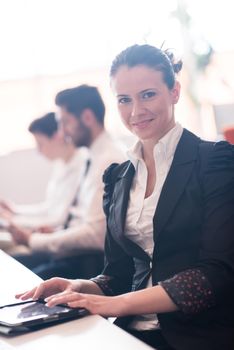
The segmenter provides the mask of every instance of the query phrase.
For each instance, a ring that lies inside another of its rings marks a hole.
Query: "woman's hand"
[[[74,308],[79,307],[87,309],[92,314],[98,314],[107,317],[117,317],[129,315],[140,315],[144,314],[172,312],[177,311],[178,307],[174,303],[166,292],[161,286],[158,285],[153,287],[112,297],[88,294],[81,292],[68,291],[64,291],[58,294],[44,299],[49,307],[59,304],[66,304],[70,307]]]
[[[15,213],[14,212],[13,206],[10,202],[3,200],[0,199],[0,212],[2,209],[5,213],[10,215],[10,216]]]
[[[42,226],[38,227],[35,231],[36,232],[44,233],[48,234],[46,233],[51,233],[55,232],[55,229],[53,227],[49,226]]]
[[[9,223],[8,232],[12,233],[11,234],[13,239],[17,244],[21,244],[27,246],[29,245],[29,240],[31,236],[32,232],[33,231],[27,228],[22,228],[18,226],[17,226],[12,222]]]
[[[23,300],[31,299],[36,300],[40,298],[44,299],[48,297],[52,297],[56,298],[59,292],[59,295],[73,292],[83,292],[93,294],[99,294],[99,295],[103,294],[101,290],[97,285],[97,284],[91,281],[78,279],[76,280],[72,280],[61,278],[55,277],[57,278],[52,278],[47,280],[43,282],[38,286],[29,291],[22,293],[16,295],[16,298]]]
[[[102,293],[101,289],[93,281],[83,280],[71,280],[60,278],[53,278],[42,283],[37,287],[28,292],[16,295],[16,297],[25,300],[29,298],[36,299],[41,298],[45,299],[47,306],[52,307],[59,304],[66,304],[70,307],[75,308],[85,308],[92,314],[98,314],[107,317],[117,317],[129,315],[137,315],[155,313],[161,313],[177,311],[178,307],[174,303],[164,289],[159,285],[142,290],[111,297],[101,295]]]
[[[74,281],[62,278],[52,278],[43,282],[38,286],[29,291],[22,293],[16,295],[16,298],[18,298],[22,300],[26,300],[31,298],[34,300],[41,298],[43,299],[47,297],[52,296],[58,293],[65,291],[79,290],[79,285],[78,281]]]
[[[97,314],[106,317],[112,317],[110,316],[117,317],[127,314],[123,311],[126,309],[124,305],[124,297],[120,296],[111,297],[107,296],[94,295],[74,292],[72,291],[65,291],[60,293],[46,298],[45,300],[47,306],[52,307],[59,304],[65,304],[73,308],[84,308],[88,310],[92,314]]]

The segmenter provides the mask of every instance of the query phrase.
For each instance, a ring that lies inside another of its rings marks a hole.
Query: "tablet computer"
[[[72,319],[81,317],[88,314],[87,310],[79,308],[69,308],[68,306],[58,305],[50,308],[46,306],[44,300],[39,300],[35,301],[30,301],[22,302],[15,304],[8,305],[0,307],[0,326],[8,327],[12,330],[17,331],[17,328],[22,329],[26,329],[31,327],[40,325],[44,325],[58,321]]]

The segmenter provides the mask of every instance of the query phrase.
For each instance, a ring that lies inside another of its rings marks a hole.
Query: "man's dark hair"
[[[55,113],[51,112],[43,116],[32,121],[28,128],[29,132],[33,133],[31,134],[39,133],[45,135],[50,138],[56,133],[58,129],[58,125],[56,119]]]
[[[92,110],[98,122],[102,125],[104,124],[105,106],[101,96],[97,88],[93,86],[85,85],[86,84],[76,87],[64,90],[60,92],[56,95],[55,102],[59,107],[65,108],[68,112],[73,114],[75,117],[79,118],[84,109],[88,109]]]

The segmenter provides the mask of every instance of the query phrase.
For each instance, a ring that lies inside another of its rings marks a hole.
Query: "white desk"
[[[17,292],[22,292],[31,288],[40,283],[41,279],[32,272],[2,251],[0,249],[0,282],[1,286],[0,289],[0,306],[6,304],[15,302],[16,300],[14,296]]]
[[[0,336],[0,350],[4,349],[3,345],[5,344],[13,347],[13,349],[24,350],[64,350],[68,349],[93,350],[91,349],[100,350],[150,350],[151,348],[101,317],[96,315],[92,315],[76,320],[75,320],[41,330],[13,337]],[[14,293],[26,290],[40,283],[40,278],[0,250],[0,276],[1,280],[0,297],[0,305],[5,303],[14,301]]]

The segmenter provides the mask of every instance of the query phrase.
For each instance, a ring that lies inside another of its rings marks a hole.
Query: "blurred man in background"
[[[35,233],[13,226],[10,229],[13,237],[16,242],[26,245],[33,251],[30,257],[18,256],[17,259],[31,269],[41,277],[45,279],[55,276],[71,278],[88,278],[100,273],[103,262],[103,255],[105,232],[106,226],[104,214],[102,207],[103,187],[102,177],[105,170],[112,162],[122,162],[124,159],[122,152],[106,131],[104,125],[105,106],[101,97],[96,87],[86,85],[82,85],[75,88],[64,90],[57,94],[56,99],[56,103],[59,108],[60,120],[65,136],[71,138],[73,142],[77,147],[86,146],[89,150],[89,158],[84,169],[82,177],[77,190],[77,202],[75,208],[71,214],[66,229],[51,233]],[[32,264],[33,256],[46,254],[50,257],[50,261],[36,266]]]

